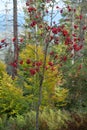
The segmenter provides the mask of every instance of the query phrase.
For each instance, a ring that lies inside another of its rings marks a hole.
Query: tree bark
[[[45,69],[46,61],[47,53],[49,44],[50,43],[46,44],[45,50],[44,59],[43,68],[42,75],[39,75],[40,77],[39,92],[38,94],[39,94],[37,107],[36,112],[36,130],[39,130],[39,115],[40,109],[39,109],[41,105],[42,97],[42,93],[43,85],[44,77]]]
[[[41,104],[42,96],[42,86],[44,78],[45,77],[41,77],[39,89],[39,95],[37,107],[36,114],[36,130],[39,130],[39,109]]]
[[[12,77],[14,78],[16,74],[17,76],[17,71],[18,61],[18,31],[17,18],[17,0],[13,0],[13,35],[15,39],[14,44],[14,61],[17,65],[16,67],[13,67],[13,73]]]

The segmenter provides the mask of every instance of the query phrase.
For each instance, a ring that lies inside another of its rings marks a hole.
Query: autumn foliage
[[[77,6],[77,10],[71,3],[70,5],[65,2],[65,6],[61,9],[56,1],[48,0],[45,1],[41,0],[37,0],[36,3],[32,0],[26,2],[26,9],[25,14],[27,18],[25,17],[26,24],[28,31],[26,29],[26,35],[19,39],[20,44],[18,44],[18,50],[19,56],[17,60],[13,60],[8,63],[9,66],[17,69],[17,75],[13,79],[6,73],[4,64],[0,63],[0,116],[3,116],[3,114],[7,114],[8,117],[13,116],[19,116],[14,119],[20,119],[20,115],[22,114],[22,121],[27,120],[23,122],[26,127],[28,123],[26,124],[28,118],[32,130],[33,129],[39,130],[39,126],[43,130],[59,130],[76,128],[76,129],[80,128],[82,122],[81,118],[78,114],[74,113],[75,114],[69,113],[73,111],[86,112],[87,108],[87,102],[86,98],[87,92],[87,49],[86,45],[87,37],[86,39],[87,31],[87,26],[85,20],[86,15],[82,12],[82,7]],[[54,20],[58,13],[62,16],[59,23]],[[0,49],[2,49],[3,45],[9,45],[5,43],[7,39],[2,39],[1,42]],[[50,22],[45,20],[44,16],[50,16]],[[12,42],[14,46],[16,38],[12,38]],[[29,114],[28,115],[25,120],[25,115]],[[54,9],[56,10],[54,13]],[[51,10],[50,12],[49,7]],[[30,129],[28,125],[29,130]]]

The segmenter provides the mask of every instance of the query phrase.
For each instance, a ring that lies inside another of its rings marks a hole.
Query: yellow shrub
[[[18,88],[16,88],[14,82],[10,76],[6,73],[5,69],[5,65],[2,63],[0,63],[0,114],[5,114],[5,113],[9,115],[13,115],[21,112],[23,108],[23,104],[22,106],[24,99],[24,97],[22,95],[22,90]]]
[[[26,45],[26,47],[20,54],[20,60],[24,61],[23,62],[23,64],[19,66],[19,77],[22,77],[17,80],[19,80],[23,83],[20,86],[22,85],[22,87],[24,91],[25,95],[27,95],[27,97],[32,97],[32,101],[37,101],[38,95],[38,90],[40,79],[40,74],[41,76],[43,72],[44,56],[44,51],[43,47],[39,46],[36,47],[36,45],[33,45],[29,44],[31,45]],[[43,87],[43,91],[42,94],[43,92],[42,102],[42,106],[47,105],[53,106],[55,103],[56,102],[62,102],[60,103],[64,102],[67,96],[68,90],[61,88],[63,89],[60,89],[59,85],[63,84],[62,75],[60,71],[59,73],[59,66],[58,64],[54,65],[53,66],[49,65],[50,60],[50,56],[51,55],[47,54],[46,59],[46,64],[45,68],[46,67],[44,75]],[[33,65],[34,62],[38,62],[36,61],[41,61],[42,63],[42,64],[39,68],[39,72],[38,72],[34,75],[32,76],[29,71],[32,67],[34,69],[38,66]],[[26,63],[27,59],[30,59],[31,62],[28,64]]]

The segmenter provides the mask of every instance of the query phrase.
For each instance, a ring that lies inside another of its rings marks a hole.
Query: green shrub
[[[30,111],[32,112],[27,112],[29,113],[25,114],[26,127],[24,130],[35,130],[35,124],[36,120],[34,119],[36,119],[36,115],[35,111]]]
[[[35,112],[32,111],[24,115],[18,115],[15,117],[11,117],[7,118],[5,115],[3,118],[0,118],[0,130],[35,130]]]
[[[7,118],[6,117],[0,118],[0,122],[1,126],[0,125],[0,130],[35,130],[36,114],[36,112],[34,111],[30,111],[32,112],[28,112],[27,114],[22,115],[18,115],[15,117],[10,117],[7,121]],[[65,112],[59,111],[61,110],[56,111],[55,109],[55,111],[51,109],[47,109],[47,108],[45,109],[41,112],[40,113],[39,119],[40,123],[40,130],[59,130],[59,129],[64,127],[65,129],[66,127],[66,121],[67,121],[69,117],[67,113]]]
[[[41,112],[40,113],[39,119],[40,123],[40,129],[38,130],[87,130],[87,114],[78,113],[72,112],[74,113],[67,113],[69,112],[62,110],[64,111],[58,110],[54,110],[46,108]],[[0,117],[0,130],[35,130],[36,113],[35,111],[31,111],[23,115],[17,115],[16,117],[12,117],[8,118],[7,117],[6,115],[3,115],[3,117]]]
[[[40,114],[40,122],[41,130],[48,130],[46,129],[51,130],[58,130],[62,128],[62,127],[66,128],[67,127],[66,122],[67,121],[70,119],[69,114],[65,111],[57,110],[47,109],[48,108],[44,109],[45,110],[41,113]],[[45,128],[46,127],[48,128]]]

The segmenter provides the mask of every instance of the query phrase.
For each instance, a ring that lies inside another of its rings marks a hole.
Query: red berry
[[[24,39],[22,38],[21,37],[20,42],[23,42]]]
[[[62,8],[60,11],[61,15],[63,12]]]
[[[87,26],[83,26],[83,30],[86,30],[87,28]]]
[[[33,27],[37,24],[36,21],[31,21],[33,22],[29,25],[32,27]]]
[[[74,25],[74,28],[77,29],[79,27],[76,25]]]
[[[50,55],[54,55],[54,51],[52,51],[51,50]]]
[[[16,38],[13,38],[12,41],[15,42],[16,40]]]
[[[23,64],[23,60],[22,59],[19,63],[22,65]]]
[[[48,62],[49,67],[50,66],[53,66],[53,62]]]
[[[4,43],[6,39],[2,39],[1,42],[2,43]]]
[[[26,61],[27,64],[30,64],[31,62],[30,58],[29,60],[28,58]]]
[[[39,67],[43,64],[42,63],[41,61],[37,62],[34,64]]]
[[[37,74],[36,73],[36,70],[31,68],[30,70],[30,74],[33,75]]]

